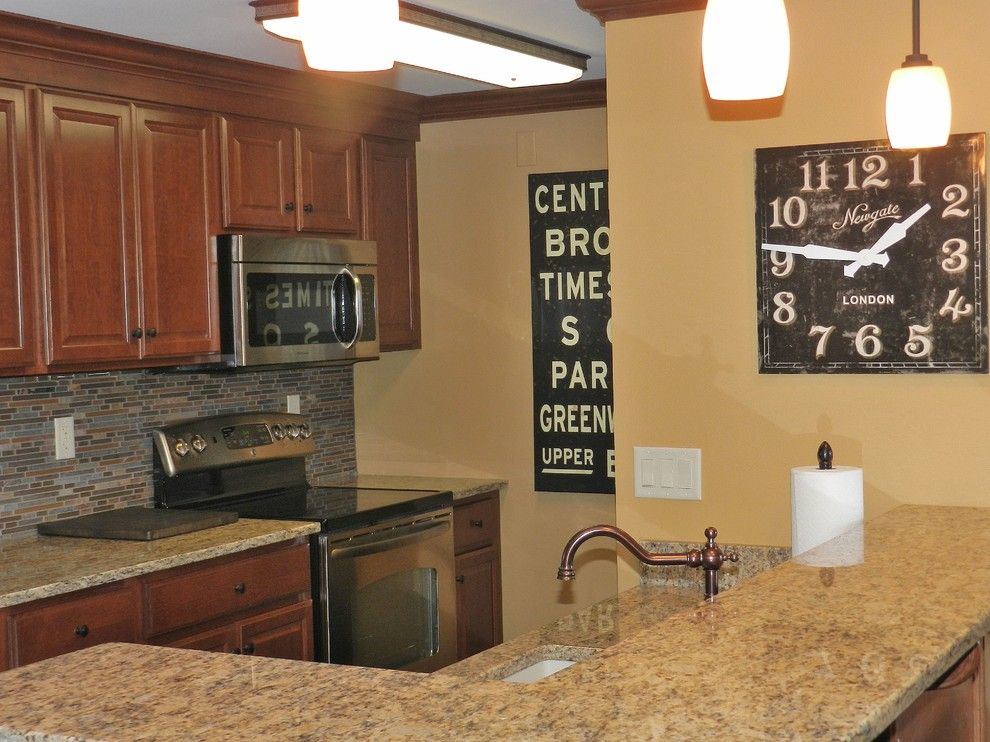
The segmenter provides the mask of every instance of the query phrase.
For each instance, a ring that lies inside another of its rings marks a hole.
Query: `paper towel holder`
[[[818,464],[818,468],[821,470],[831,470],[833,467],[833,450],[827,441],[823,441],[820,445],[817,452]]]

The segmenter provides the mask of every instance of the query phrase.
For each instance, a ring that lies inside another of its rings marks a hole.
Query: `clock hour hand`
[[[800,255],[809,259],[844,261],[859,261],[863,257],[860,251],[856,251],[813,244],[803,246],[763,243],[762,250],[781,252]],[[869,262],[875,262],[881,265],[886,265],[888,258],[884,253],[873,257]]]
[[[859,260],[846,266],[843,271],[847,277],[853,277],[860,268],[871,263],[864,259],[868,256],[874,256],[881,255],[888,248],[905,237],[909,228],[932,208],[930,204],[925,204],[903,220],[892,224],[880,238],[869,248],[863,252],[863,260]]]

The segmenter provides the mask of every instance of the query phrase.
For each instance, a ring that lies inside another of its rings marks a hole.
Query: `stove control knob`
[[[174,451],[178,456],[183,457],[187,455],[190,450],[190,446],[186,441],[182,439],[178,439],[174,445]]]
[[[207,445],[206,441],[201,435],[195,434],[191,439],[191,445],[193,449],[196,453],[202,453],[206,449]]]
[[[300,427],[293,423],[286,426],[286,430],[287,434],[290,439],[295,439],[299,437],[300,433]]]
[[[271,432],[275,440],[280,440],[284,439],[286,434],[285,427],[281,424],[276,424],[272,426]]]
[[[307,439],[311,437],[312,433],[310,428],[308,424],[303,423],[299,429],[299,434],[302,439]]]

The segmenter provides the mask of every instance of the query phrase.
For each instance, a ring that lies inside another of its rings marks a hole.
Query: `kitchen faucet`
[[[713,527],[705,528],[707,545],[700,550],[694,549],[680,553],[649,553],[628,533],[616,527],[602,524],[586,528],[574,534],[564,547],[556,579],[570,581],[576,578],[573,562],[577,549],[584,541],[597,536],[608,536],[623,545],[644,564],[652,566],[680,566],[699,567],[705,569],[705,599],[711,601],[718,592],[718,571],[725,561],[737,562],[739,558],[737,553],[725,552],[716,544],[717,529]]]

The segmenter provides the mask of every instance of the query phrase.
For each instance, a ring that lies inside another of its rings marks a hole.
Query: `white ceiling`
[[[297,69],[304,69],[300,47],[267,34],[254,20],[254,11],[245,0],[0,0],[0,10],[237,58]],[[415,4],[510,31],[590,55],[587,72],[582,79],[604,78],[604,31],[595,18],[579,9],[573,0],[414,0]],[[393,71],[382,73],[354,73],[341,76],[360,81],[426,95],[489,89],[493,86],[397,64]]]

